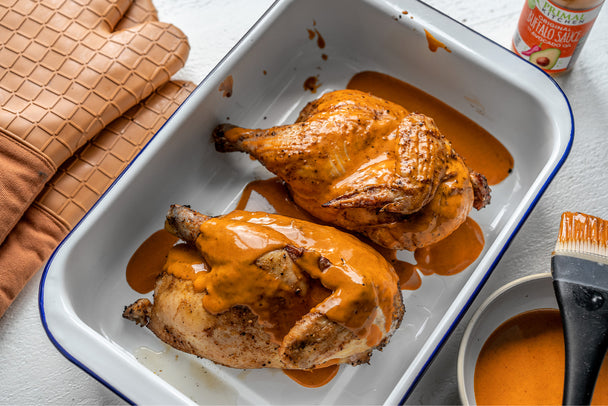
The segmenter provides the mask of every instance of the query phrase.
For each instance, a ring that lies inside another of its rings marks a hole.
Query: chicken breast
[[[296,123],[267,129],[248,129],[225,124],[218,126],[213,133],[216,149],[222,152],[240,151],[249,153],[268,169],[286,182],[296,203],[314,216],[328,223],[364,234],[378,244],[390,248],[411,250],[431,244],[444,238],[462,224],[473,206],[480,209],[490,202],[490,192],[484,177],[470,170],[438,129],[432,119],[421,114],[410,113],[401,106],[357,90],[340,90],[328,93],[307,105],[302,111]]]
[[[163,272],[157,279],[153,302],[144,298],[125,308],[124,317],[148,328],[163,341],[178,349],[234,368],[263,368],[309,369],[337,363],[358,364],[369,361],[373,349],[381,349],[401,323],[404,309],[396,275],[390,264],[378,253],[352,236],[335,229],[277,215],[237,211],[221,217],[206,217],[184,206],[171,206],[167,216],[166,229],[185,241],[172,249]]]

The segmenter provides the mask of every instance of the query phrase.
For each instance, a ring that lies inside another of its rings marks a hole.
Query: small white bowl
[[[457,374],[459,394],[463,405],[475,405],[474,380],[474,373],[478,357],[484,344],[491,334],[504,322],[517,315],[531,310],[540,309],[558,308],[552,285],[552,277],[550,273],[540,273],[520,278],[505,285],[493,293],[478,309],[468,324],[462,339],[458,355]]]

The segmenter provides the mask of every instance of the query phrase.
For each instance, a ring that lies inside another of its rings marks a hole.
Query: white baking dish
[[[288,0],[276,2],[203,82],[56,251],[46,267],[40,289],[40,313],[50,339],[64,355],[128,401],[141,404],[211,403],[278,404],[394,404],[405,398],[473,300],[515,234],[567,156],[573,137],[573,117],[567,100],[555,82],[538,69],[494,43],[417,0]],[[244,154],[217,154],[208,136],[217,123],[228,120],[251,127],[265,127],[293,121],[304,104],[325,91],[344,88],[352,74],[365,70],[380,71],[410,83],[451,105],[489,131],[509,149],[516,163],[512,174],[493,190],[492,205],[471,215],[482,228],[487,242],[481,257],[465,271],[450,277],[424,276],[421,289],[404,292],[407,313],[401,327],[385,350],[374,354],[370,364],[357,367],[343,366],[334,381],[318,389],[303,388],[277,370],[236,371],[168,349],[153,334],[120,317],[124,306],[141,296],[127,286],[124,267],[139,244],[163,225],[165,212],[171,203],[187,204],[206,214],[217,215],[231,210],[247,182],[271,175]],[[229,74],[234,78],[233,96],[226,97],[217,89]],[[321,86],[316,95],[304,90],[303,83],[309,76],[317,76]],[[424,29],[448,47],[431,53]],[[308,38],[308,29],[317,29],[327,43],[324,49]]]

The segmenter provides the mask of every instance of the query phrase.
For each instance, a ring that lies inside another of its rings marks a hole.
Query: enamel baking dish
[[[40,313],[49,338],[66,357],[129,402],[141,404],[393,404],[404,400],[469,306],[516,233],[567,156],[573,138],[573,117],[568,101],[556,83],[538,69],[494,43],[417,0],[288,0],[276,2],[200,85],[55,252],[44,271],[40,292]],[[293,122],[303,105],[327,91],[343,88],[354,74],[366,70],[383,72],[420,88],[465,114],[500,140],[515,157],[513,174],[493,188],[492,205],[470,216],[483,228],[486,245],[479,259],[463,272],[452,276],[423,276],[420,289],[403,292],[407,312],[402,325],[383,352],[375,352],[368,366],[342,366],[336,377],[322,388],[311,389],[298,385],[279,370],[242,370],[226,368],[170,349],[148,331],[121,317],[124,306],[141,297],[126,284],[125,267],[135,249],[153,232],[163,227],[165,213],[171,203],[188,204],[204,214],[218,215],[232,210],[247,182],[272,175],[244,154],[217,154],[209,137],[216,124],[227,121],[255,128]],[[425,30],[447,47],[431,51]],[[323,48],[308,37],[308,30],[317,30],[327,45]],[[320,85],[315,95],[302,86],[312,76]],[[231,98],[219,89],[229,75],[233,80]]]

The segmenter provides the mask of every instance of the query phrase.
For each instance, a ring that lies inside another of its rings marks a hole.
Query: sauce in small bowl
[[[552,285],[551,273],[541,273],[521,278],[505,285],[489,296],[472,317],[464,333],[459,350],[457,367],[458,385],[460,398],[463,405],[486,404],[505,402],[498,390],[483,393],[475,391],[475,386],[488,386],[493,377],[489,375],[497,372],[478,370],[476,383],[476,368],[488,368],[487,361],[488,353],[499,347],[500,352],[507,346],[514,345],[524,347],[530,343],[521,343],[516,337],[520,337],[522,341],[530,338],[534,341],[543,337],[533,332],[525,338],[527,333],[522,334],[523,329],[527,329],[524,324],[517,324],[521,318],[537,318],[553,317],[558,308]],[[508,401],[512,404],[550,404],[555,396],[554,392],[561,389],[550,389],[548,384],[538,390],[551,392],[546,403],[537,397],[530,399],[526,393],[520,403],[512,399]],[[540,381],[547,378],[547,365],[541,367],[537,365],[534,369],[542,375]],[[518,363],[524,371],[516,378],[521,378],[525,373],[534,373],[522,362],[513,360],[513,364]],[[512,336],[510,341],[504,335],[510,324],[517,330]],[[496,359],[490,362],[498,365],[501,361]],[[536,331],[546,332],[548,329],[543,328]],[[561,362],[556,355],[556,363]],[[561,404],[561,394],[557,403]],[[538,328],[539,320],[534,322]],[[557,386],[561,386],[557,377]],[[486,378],[490,381],[480,382]],[[556,371],[561,368],[558,364]],[[525,355],[522,359],[529,359]],[[492,345],[496,348],[488,348]],[[491,399],[495,395],[497,399]]]
[[[515,316],[500,325],[491,335],[483,346],[476,364],[474,380],[475,403],[482,405],[557,405],[562,404],[565,368],[565,348],[562,322],[559,309],[535,309]],[[591,405],[608,405],[608,363],[604,362],[597,380]]]

